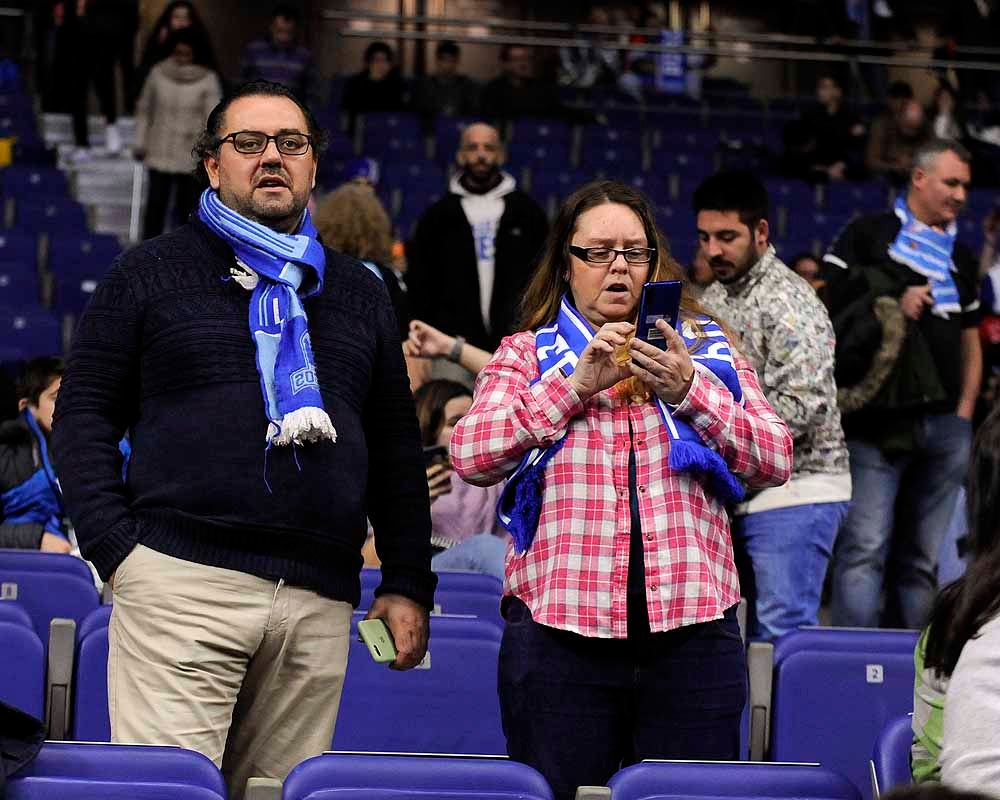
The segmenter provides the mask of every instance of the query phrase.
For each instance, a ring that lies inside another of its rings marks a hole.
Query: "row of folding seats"
[[[468,800],[554,800],[551,790],[541,775],[531,767],[502,758],[440,757],[400,754],[365,754],[332,752],[306,760],[294,768],[285,781],[250,778],[244,800],[326,800],[330,798],[382,800],[404,797],[422,800],[461,798]],[[202,754],[173,747],[58,743],[48,742],[33,761],[9,781],[6,795],[12,800],[36,800],[57,795],[63,800],[89,800],[96,797],[142,800],[222,800],[228,795],[222,773]],[[646,762],[621,769],[605,787],[582,787],[577,795],[592,800],[700,800],[742,800],[796,797],[800,800],[859,800],[856,789],[838,774],[817,766],[675,762]]]

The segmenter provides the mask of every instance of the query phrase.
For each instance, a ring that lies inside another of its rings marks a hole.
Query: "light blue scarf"
[[[895,201],[894,211],[903,224],[896,238],[889,246],[888,254],[891,259],[928,278],[934,303],[931,312],[940,317],[947,318],[953,313],[962,312],[960,298],[952,273],[955,269],[952,258],[957,231],[957,224],[953,221],[945,231],[938,231],[915,218],[903,195]]]
[[[529,451],[507,481],[498,503],[497,514],[499,521],[512,536],[516,553],[524,553],[533,540],[540,516],[545,466],[564,445],[567,437],[563,437],[546,448],[536,448]],[[675,417],[669,407],[654,394],[655,402],[671,441],[668,464],[672,470],[695,475],[706,481],[721,502],[738,502],[744,498],[744,488],[720,455],[706,446],[697,432],[683,419]],[[581,354],[594,335],[590,327],[565,295],[555,323],[535,330],[535,343],[540,375],[533,383],[560,369],[568,376],[573,372]],[[689,350],[695,367],[729,391],[738,403],[743,403],[743,395],[728,341],[720,327],[708,317],[695,320],[701,331],[685,321],[680,332]]]
[[[214,190],[208,188],[200,198],[199,216],[206,225],[232,247],[239,265],[252,269],[260,277],[250,298],[249,325],[257,350],[257,365],[269,423],[266,438],[269,445],[300,444],[323,440],[336,441],[336,432],[323,405],[313,357],[307,319],[302,300],[322,291],[326,253],[317,238],[317,232],[306,209],[298,234],[283,234],[248,219],[224,205]]]

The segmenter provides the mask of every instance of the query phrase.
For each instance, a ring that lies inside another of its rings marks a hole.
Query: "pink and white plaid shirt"
[[[539,374],[532,331],[508,336],[478,378],[472,410],[455,427],[450,446],[452,463],[463,480],[485,487],[506,479],[529,449],[549,444],[568,428],[566,444],[546,467],[542,509],[536,536],[525,554],[517,556],[508,545],[505,591],[525,601],[538,623],[592,637],[621,638],[626,637],[626,593],[631,524],[629,498],[629,420],[634,432],[638,496],[645,560],[646,597],[651,631],[659,632],[719,618],[740,598],[726,509],[704,490],[699,481],[667,467],[670,440],[655,404],[624,404],[609,389],[583,403],[559,371],[530,386]],[[696,371],[692,386],[675,413],[685,417],[709,446],[721,454],[733,472],[751,488],[782,485],[792,470],[792,437],[787,427],[767,403],[750,363],[737,354],[735,360],[745,399],[743,407],[711,379]]]

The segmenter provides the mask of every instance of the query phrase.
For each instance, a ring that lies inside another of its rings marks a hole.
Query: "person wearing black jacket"
[[[197,149],[210,184],[189,224],[121,255],[98,287],[79,323],[54,417],[53,453],[81,550],[115,592],[109,635],[109,709],[113,741],[178,745],[207,754],[225,773],[231,797],[240,797],[250,775],[282,779],[295,764],[330,747],[346,667],[352,607],[359,605],[361,554],[369,518],[378,537],[382,580],[367,616],[384,619],[396,643],[396,669],[413,668],[424,656],[436,578],[430,570],[430,515],[419,431],[392,307],[381,281],[357,261],[320,245],[306,210],[324,137],[312,114],[284,85],[254,81],[228,96],[211,112]],[[127,429],[133,446],[126,483],[122,481],[118,441]]]
[[[918,150],[907,193],[898,199],[894,211],[857,219],[846,227],[823,260],[825,294],[837,336],[836,373],[854,490],[851,508],[834,553],[833,620],[836,625],[870,627],[879,625],[884,576],[888,569],[890,621],[913,629],[924,625],[936,592],[937,553],[956,504],[970,454],[971,423],[981,379],[982,356],[979,338],[978,264],[971,251],[955,240],[957,215],[966,201],[970,176],[968,151],[955,141],[937,139]]]
[[[457,158],[461,171],[451,181],[449,194],[429,207],[419,220],[407,250],[408,268],[406,276],[413,317],[492,353],[502,338],[516,331],[519,302],[546,237],[548,225],[544,212],[527,194],[517,188],[514,178],[502,170],[504,151],[497,129],[479,122],[464,129]]]
[[[65,530],[61,495],[48,453],[48,437],[51,430],[55,400],[59,392],[64,366],[62,359],[57,357],[39,357],[27,363],[18,381],[17,392],[20,414],[18,418],[0,423],[0,548],[36,549],[49,552],[69,553],[72,547]]]

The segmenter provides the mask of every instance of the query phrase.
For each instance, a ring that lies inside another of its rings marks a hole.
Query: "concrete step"
[[[65,114],[46,113],[42,115],[42,134],[45,141],[49,146],[68,145],[74,145],[71,115]],[[91,147],[103,148],[105,144],[105,130],[106,124],[104,118],[98,115],[90,115],[88,119],[88,139]],[[131,117],[119,117],[115,125],[120,132],[124,147],[131,149],[135,140],[135,120]]]

